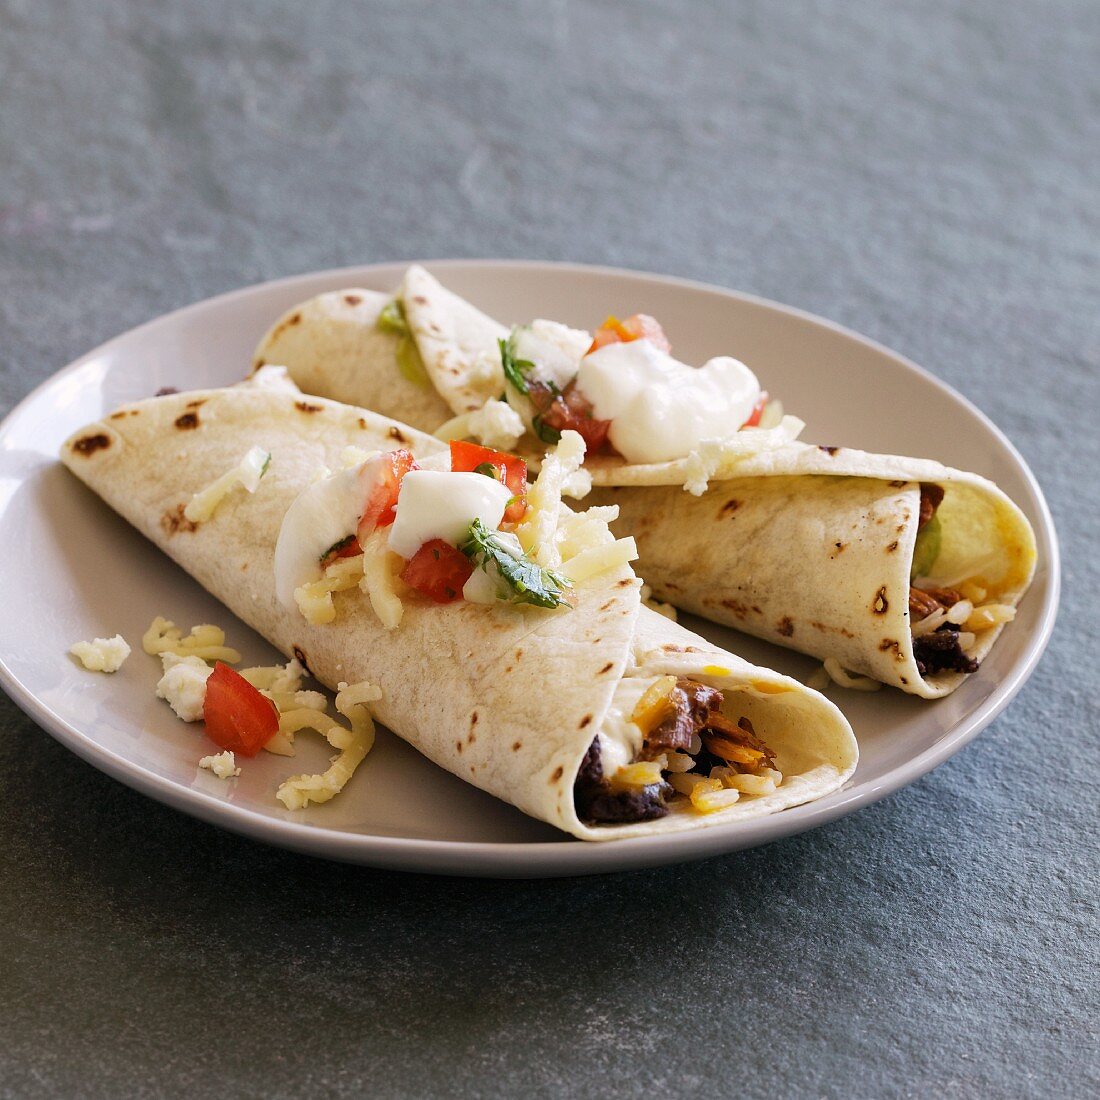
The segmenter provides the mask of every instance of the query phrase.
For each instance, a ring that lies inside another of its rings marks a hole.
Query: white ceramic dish
[[[934,458],[993,478],[1020,504],[1036,528],[1040,561],[1034,585],[983,669],[953,695],[932,704],[886,689],[872,696],[832,689],[856,730],[862,754],[858,770],[843,790],[823,800],[761,819],[682,834],[598,844],[576,842],[436,768],[387,731],[341,798],[291,814],[273,796],[283,776],[325,766],[327,749],[304,734],[294,762],[265,755],[246,763],[241,779],[226,784],[195,765],[209,747],[198,728],[184,726],[152,695],[160,664],[140,651],[140,636],[154,616],[223,625],[248,664],[274,661],[276,653],[68,474],[54,457],[68,433],[119,404],[170,385],[185,389],[226,384],[247,374],[251,350],[273,319],[293,304],[322,291],[354,285],[386,290],[398,283],[404,264],[327,271],[251,287],[183,309],[126,333],[76,361],[30,394],[0,425],[0,570],[5,612],[0,627],[0,682],[13,699],[56,738],[101,771],[181,811],[263,841],[330,858],[384,867],[452,874],[529,877],[608,872],[695,859],[761,844],[829,822],[912,782],[959,750],[1003,709],[1034,668],[1053,628],[1059,588],[1058,550],[1049,510],[1030,471],[1007,439],[972,405],[926,372],[875,343],[803,312],[713,287],[618,270],[552,264],[462,261],[429,264],[447,285],[505,321],[543,315],[588,328],[608,312],[658,315],[684,360],[698,362],[721,352],[741,357],[808,424],[803,439]],[[811,660],[710,624],[686,618],[687,625],[750,659],[804,679],[816,665]],[[121,632],[137,651],[114,677],[86,673],[66,653],[73,641]],[[920,406],[930,414],[919,426],[903,411]]]

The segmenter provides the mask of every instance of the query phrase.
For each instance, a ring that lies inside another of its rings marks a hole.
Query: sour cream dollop
[[[444,472],[416,470],[405,475],[401,482],[395,520],[391,528],[388,541],[389,548],[405,558],[412,558],[424,543],[437,538],[457,547],[465,539],[473,520],[478,519],[491,531],[499,526],[512,495],[507,487],[493,478],[474,472]]]
[[[614,447],[628,462],[640,464],[670,461],[686,457],[705,440],[724,439],[736,433],[751,414],[761,395],[760,383],[749,367],[730,357],[716,357],[697,369],[681,362],[644,339],[610,344],[582,358],[576,380],[578,388],[592,404],[595,418],[610,421],[609,439]]]

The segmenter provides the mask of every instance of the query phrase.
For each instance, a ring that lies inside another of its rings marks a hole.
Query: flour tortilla
[[[442,606],[408,597],[399,629],[386,632],[358,589],[336,594],[337,621],[317,628],[276,601],[272,555],[284,512],[323,466],[338,468],[344,448],[387,449],[405,446],[422,456],[441,450],[440,442],[371,412],[282,391],[246,386],[161,397],[126,407],[73,435],[60,452],[65,465],[283,654],[300,656],[325,686],[369,680],[382,686],[383,698],[373,709],[382,722],[432,760],[458,776],[579,838],[599,840],[696,828],[757,816],[817,798],[838,788],[855,768],[857,749],[849,724],[831,702],[787,677],[751,665],[640,606],[637,578],[626,565],[578,587],[575,610],[552,612],[458,602]],[[723,690],[773,749],[786,779],[773,795],[743,799],[725,811],[705,816],[683,809],[653,822],[593,827],[578,820],[573,803],[573,780],[624,673],[692,675]],[[190,496],[233,467],[253,444],[272,453],[271,465],[253,496],[237,490],[197,529],[182,517]]]
[[[640,551],[638,570],[659,597],[684,609],[821,658],[834,657],[844,667],[928,699],[946,695],[966,679],[963,673],[941,672],[922,678],[916,666],[908,620],[907,593],[915,539],[920,481],[940,485],[947,493],[938,513],[944,528],[943,549],[934,569],[938,577],[964,574],[968,567],[997,587],[997,601],[1016,607],[1030,583],[1036,560],[1034,533],[1020,510],[990,481],[936,462],[793,442],[754,454],[718,456],[703,497],[690,496],[682,487],[699,476],[692,459],[633,465],[616,455],[591,455],[584,463],[599,491],[585,503],[617,503],[621,510],[617,533],[635,535]],[[389,389],[384,380],[395,368],[384,354],[354,377],[326,359],[324,321],[285,365],[305,389],[376,408],[431,432],[446,418],[425,416]],[[441,361],[471,364],[493,350],[497,331],[464,323],[472,307],[448,291],[421,268],[411,268],[404,288],[414,287],[437,332],[432,352]],[[972,655],[981,660],[990,651],[1003,626],[982,633]],[[456,410],[454,375],[436,372],[437,386]],[[523,445],[516,449],[537,467],[538,451]],[[447,350],[445,334],[458,332],[463,336]]]

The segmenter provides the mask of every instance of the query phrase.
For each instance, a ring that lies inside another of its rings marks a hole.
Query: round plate
[[[857,733],[862,758],[851,782],[828,798],[759,819],[678,834],[603,843],[579,843],[439,769],[384,730],[375,749],[339,799],[292,814],[273,797],[285,776],[326,767],[327,747],[301,736],[296,760],[266,756],[245,762],[242,777],[227,784],[195,766],[209,748],[198,727],[182,725],[153,693],[160,664],[140,651],[141,634],[158,613],[185,625],[214,621],[245,654],[245,664],[273,663],[276,653],[72,477],[55,459],[59,445],[72,431],[126,401],[148,397],[164,386],[189,389],[230,384],[247,374],[252,350],[271,322],[291,305],[321,292],[353,285],[387,291],[399,283],[404,263],[335,270],[263,284],[199,303],[139,327],[89,353],[33,391],[0,425],[0,565],[8,604],[0,628],[0,682],[15,701],[61,742],[105,773],[177,809],[260,840],[331,858],[393,868],[454,874],[532,877],[614,871],[694,859],[760,844],[832,821],[913,781],[955,753],[1001,711],[1033,670],[1054,625],[1059,584],[1057,545],[1049,510],[1031,472],[1006,438],[970,403],[921,369],[873,342],[803,312],[717,288],[626,271],[544,263],[461,261],[429,264],[447,286],[504,321],[544,316],[586,328],[605,313],[658,315],[684,360],[696,363],[723,352],[743,359],[806,423],[805,440],[932,458],[991,477],[1022,507],[1037,530],[1039,565],[1034,585],[981,671],[945,700],[929,703],[888,689],[869,695],[832,689]],[[815,661],[685,616],[687,626],[754,661],[805,680]],[[118,674],[107,676],[82,671],[66,651],[76,641],[121,632],[136,650]],[[928,411],[920,424],[903,412],[916,406]]]

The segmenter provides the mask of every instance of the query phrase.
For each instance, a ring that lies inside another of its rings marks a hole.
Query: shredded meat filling
[[[953,671],[965,673],[972,673],[978,671],[979,663],[975,659],[968,657],[962,649],[959,642],[959,628],[956,624],[946,623],[935,631],[914,639],[914,654],[919,672],[922,676],[941,671]]]
[[[953,589],[940,588],[923,590],[910,586],[908,604],[911,623],[918,622],[939,610],[948,610],[962,599],[961,594]]]

